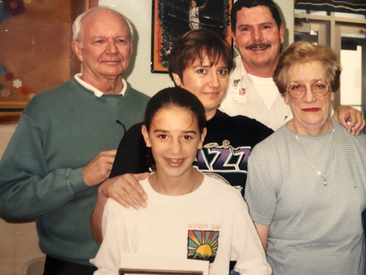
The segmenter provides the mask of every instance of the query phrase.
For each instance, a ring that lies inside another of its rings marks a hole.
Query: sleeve
[[[250,215],[254,222],[265,225],[270,225],[274,216],[277,203],[277,199],[276,190],[273,184],[273,179],[277,176],[272,173],[273,172],[281,170],[269,165],[268,159],[275,160],[274,156],[270,157],[271,153],[261,149],[263,148],[256,147],[253,151],[248,160],[248,174],[245,192],[245,200],[248,205]]]
[[[22,114],[18,125],[0,162],[0,216],[4,219],[8,220],[32,218],[48,213],[62,206],[75,197],[77,193],[88,188],[83,179],[83,168],[74,169],[68,168],[57,169],[49,171],[44,154],[42,144],[42,139],[29,116]]]
[[[256,144],[262,141],[272,134],[273,132],[274,131],[265,125],[257,121],[255,121],[256,123],[256,128],[257,130],[255,136],[256,140],[255,141]]]
[[[110,178],[128,173],[137,173],[148,172],[149,170],[148,162],[149,148],[147,148],[143,137],[141,131],[142,122],[131,127],[126,133],[122,139],[118,147],[117,152],[111,173]]]
[[[98,269],[93,275],[113,275],[117,274],[120,265],[120,261],[121,253],[119,245],[119,236],[118,232],[120,232],[122,228],[118,227],[116,223],[116,218],[113,213],[117,211],[115,207],[113,207],[114,202],[112,199],[108,199],[103,213],[102,224],[103,237],[103,241],[99,250],[95,258],[90,260],[91,263],[95,265]]]
[[[249,215],[247,206],[240,196],[241,203],[236,208],[236,212],[234,217],[231,256],[232,260],[237,261],[234,269],[241,274],[246,274],[267,275],[271,274],[271,268],[266,259],[266,256],[259,237],[255,228],[252,220]]]

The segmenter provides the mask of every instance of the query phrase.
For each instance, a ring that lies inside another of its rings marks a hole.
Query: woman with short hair
[[[249,159],[248,168],[248,178],[245,194],[251,216],[254,221],[264,247],[267,252],[267,258],[273,269],[273,274],[364,274],[364,262],[361,258],[363,237],[361,214],[366,206],[366,136],[361,134],[357,137],[353,136],[338,123],[328,118],[329,108],[340,86],[341,66],[335,53],[328,47],[303,41],[292,44],[281,56],[273,77],[276,84],[293,114],[293,119],[255,147]]]

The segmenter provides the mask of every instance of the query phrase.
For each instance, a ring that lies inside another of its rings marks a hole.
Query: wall
[[[98,4],[115,8],[131,19],[134,25],[137,30],[133,56],[131,66],[125,76],[129,84],[136,89],[149,95],[153,95],[159,90],[168,86],[172,86],[173,83],[167,74],[150,73],[151,35],[152,0],[146,0],[131,1],[121,0],[100,0]],[[24,264],[28,261],[43,255],[38,248],[38,239],[34,222],[22,223],[8,223],[0,219],[0,274],[13,275],[21,275]],[[284,16],[284,23],[286,31],[285,42],[284,48],[293,40],[293,4],[289,6],[289,0],[276,0]],[[0,159],[16,126],[17,125],[0,125]],[[291,38],[289,42],[289,33]]]

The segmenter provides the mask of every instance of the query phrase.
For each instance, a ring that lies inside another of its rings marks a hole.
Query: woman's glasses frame
[[[290,85],[286,90],[292,98],[297,99],[301,99],[305,96],[306,92],[306,88],[310,88],[311,92],[316,96],[319,97],[323,97],[327,95],[330,91],[329,86],[330,88],[330,83],[321,80],[315,82],[311,84],[306,85],[301,83],[295,83]]]

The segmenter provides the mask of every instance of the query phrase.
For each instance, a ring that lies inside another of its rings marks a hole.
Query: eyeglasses
[[[290,85],[286,90],[288,91],[291,97],[295,99],[299,99],[303,98],[306,92],[306,87],[310,87],[311,90],[314,95],[318,97],[322,97],[326,96],[329,92],[330,91],[329,86],[331,85],[327,82],[323,81],[317,81],[310,85],[307,85],[298,83]]]

